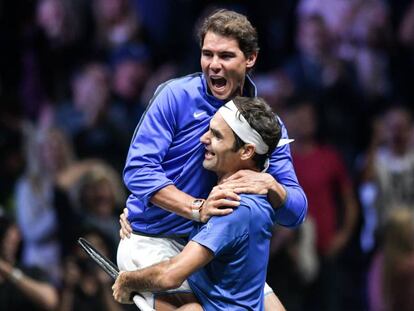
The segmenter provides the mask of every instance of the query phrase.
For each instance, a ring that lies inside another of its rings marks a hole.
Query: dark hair
[[[215,11],[204,20],[198,32],[200,47],[203,46],[205,36],[208,31],[227,37],[233,38],[237,40],[240,49],[247,58],[255,52],[259,51],[257,30],[250,23],[246,16],[230,10],[221,9]]]
[[[232,100],[240,112],[252,128],[256,130],[260,135],[269,148],[267,154],[255,154],[253,158],[258,168],[263,169],[266,160],[275,149],[281,137],[281,127],[276,115],[265,101],[259,97],[250,98],[237,96]],[[234,152],[238,150],[246,144],[238,135],[233,132],[235,136],[235,142],[233,148]]]

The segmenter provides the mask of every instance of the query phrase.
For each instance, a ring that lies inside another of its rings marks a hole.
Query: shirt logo
[[[197,118],[201,116],[207,112],[203,111],[201,112],[194,112],[193,116],[195,117],[193,118]]]

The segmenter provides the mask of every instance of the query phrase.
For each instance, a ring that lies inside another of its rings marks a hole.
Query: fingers
[[[119,222],[121,226],[121,228],[119,232],[120,236],[121,239],[128,238],[130,237],[132,232],[132,228],[127,218],[128,216],[128,211],[125,207],[123,211],[123,212],[120,216]]]
[[[208,198],[210,200],[216,200],[223,199],[239,201],[240,199],[239,195],[234,192],[233,189],[225,189],[217,188],[211,192]]]
[[[210,208],[206,214],[206,212],[202,212],[200,218],[201,222],[205,223],[213,216],[224,216],[229,214],[233,212],[234,210],[231,208],[224,208],[226,209],[220,208]]]
[[[123,304],[127,303],[131,303],[130,298],[130,293],[129,289],[124,286],[122,281],[121,278],[121,274],[125,272],[126,271],[120,271],[120,273],[112,287],[113,295],[114,299],[118,302]]]
[[[259,194],[266,194],[268,193],[268,189],[265,185],[265,184],[258,182],[245,182],[244,183],[242,179],[235,181],[229,181],[216,187],[220,187],[223,190],[231,191],[230,190],[236,194],[246,193]]]
[[[238,179],[244,176],[245,176],[246,173],[245,170],[240,170],[230,176],[226,178],[221,182],[224,183],[225,183],[225,182]]]
[[[234,210],[231,208],[221,209],[223,208],[218,208],[216,209],[210,210],[214,212],[214,216],[224,216],[229,214],[233,212]]]
[[[215,202],[211,202],[210,206],[214,208],[221,209],[222,209],[225,207],[233,207],[231,208],[237,207],[241,204],[240,203],[239,201],[229,200],[224,198],[222,199],[217,199],[213,201]]]
[[[269,191],[265,188],[261,188],[252,186],[247,186],[249,187],[238,187],[234,188],[234,192],[238,194],[246,193],[255,194],[267,194],[268,192]]]

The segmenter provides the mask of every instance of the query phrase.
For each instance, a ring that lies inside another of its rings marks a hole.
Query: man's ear
[[[255,146],[252,144],[245,144],[240,150],[240,152],[241,160],[245,161],[250,159],[253,158],[253,157],[255,153]]]
[[[258,52],[256,51],[251,54],[251,55],[247,57],[246,63],[246,67],[250,69],[251,68],[254,66],[258,55]]]

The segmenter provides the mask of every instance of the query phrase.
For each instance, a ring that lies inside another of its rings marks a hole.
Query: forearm
[[[195,198],[181,191],[174,186],[170,185],[163,188],[154,194],[150,201],[154,204],[168,211],[172,212],[181,216],[188,219],[192,219],[191,205]]]
[[[42,282],[36,281],[27,276],[23,274],[16,277],[12,275],[10,277],[11,282],[13,282],[17,288],[19,288],[25,296],[26,296],[37,305],[46,310],[53,310],[57,308],[58,302],[58,297],[56,289],[52,286],[46,283]]]
[[[176,274],[174,276],[174,269],[173,264],[171,259],[170,259],[154,265],[140,270],[122,273],[119,277],[121,280],[124,287],[130,288],[136,291],[160,291],[167,290],[179,287],[188,275],[182,275],[180,276]]]
[[[276,215],[277,223],[283,226],[288,227],[296,227],[301,224],[304,220],[306,216],[307,210],[307,199],[305,194],[300,186],[282,186],[284,189],[286,194],[285,199],[281,206],[279,205],[276,211]]]
[[[131,293],[145,291],[164,291],[170,289],[177,288],[183,283],[185,279],[197,270],[209,263],[213,258],[213,253],[208,249],[197,243],[190,241],[180,254],[170,259],[146,268],[140,270],[120,273],[112,288],[114,297],[118,302],[125,303],[129,301]]]

